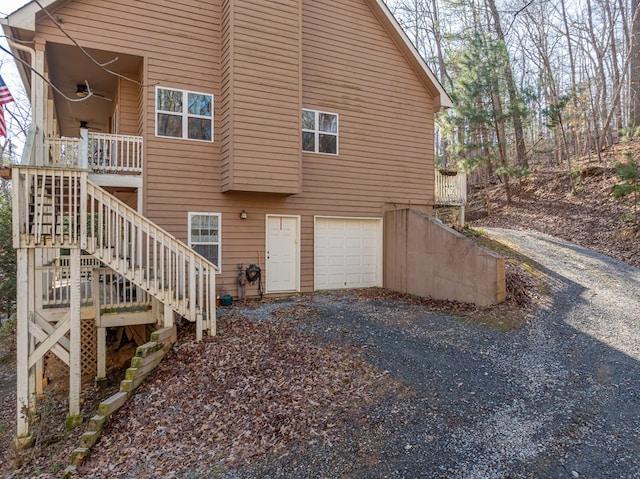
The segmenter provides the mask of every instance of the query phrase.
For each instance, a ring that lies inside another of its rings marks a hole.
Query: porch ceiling
[[[116,104],[118,91],[118,77],[109,73],[95,63],[76,46],[52,43],[48,43],[46,48],[48,70],[52,83],[67,96],[76,99],[77,85],[88,83],[95,95],[83,101],[73,102],[67,100],[57,92],[53,92],[56,114],[62,136],[79,136],[80,121],[87,122],[90,131],[110,132],[110,119]],[[98,63],[109,63],[105,68],[130,78],[138,78],[142,63],[141,57],[113,52],[89,49],[85,49]]]

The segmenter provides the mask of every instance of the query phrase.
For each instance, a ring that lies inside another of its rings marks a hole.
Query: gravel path
[[[488,232],[536,262],[549,299],[532,320],[517,330],[503,331],[482,326],[461,316],[435,315],[416,302],[397,300],[354,301],[351,295],[315,295],[293,299],[320,311],[320,318],[298,320],[301,328],[335,344],[343,344],[406,386],[369,409],[331,444],[298,444],[285,457],[267,458],[252,468],[222,473],[227,479],[260,477],[283,478],[505,478],[640,478],[640,270],[607,257],[541,234],[497,229]],[[264,310],[248,309],[242,313],[259,320],[266,317]]]

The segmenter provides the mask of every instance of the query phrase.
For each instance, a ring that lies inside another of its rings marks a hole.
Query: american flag
[[[12,96],[1,75],[0,76],[0,136],[4,137],[8,136],[7,135],[6,125],[4,117],[4,105],[14,101],[14,99]]]

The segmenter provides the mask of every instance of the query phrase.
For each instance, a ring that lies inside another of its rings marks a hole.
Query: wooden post
[[[44,81],[45,69],[45,42],[40,38],[36,37],[34,40],[35,53],[34,68],[40,75],[32,75],[32,121],[38,128],[36,133],[35,150],[35,164],[42,167],[45,163],[43,143],[43,129],[45,125],[45,108],[46,88],[48,88]]]
[[[29,317],[31,320],[36,310],[35,293],[35,283],[38,282],[35,272],[35,249],[29,248],[27,251],[27,272],[29,280],[28,299],[28,305]],[[29,409],[32,414],[36,414],[36,391],[42,388],[42,376],[38,380],[37,373],[38,367],[35,365],[29,368],[29,373],[28,377],[29,383]],[[29,334],[29,354],[33,353],[36,347],[36,338],[31,334]]]
[[[29,433],[29,413],[30,395],[28,378],[29,374],[28,360],[29,352],[29,337],[28,326],[29,320],[28,301],[29,289],[28,266],[28,253],[27,249],[22,248],[17,250],[16,286],[17,290],[17,327],[16,344],[17,352],[16,356],[17,378],[17,423],[15,444],[19,447],[29,447],[31,443],[31,437]]]
[[[106,327],[97,327],[97,372],[96,381],[101,381],[106,379]]]
[[[94,268],[92,272],[92,299],[94,307],[95,319],[95,324],[97,328],[97,368],[96,381],[101,381],[106,379],[106,328],[102,326],[100,302],[101,292],[99,278],[100,275],[99,270]]]
[[[88,128],[80,128],[80,145],[79,160],[80,164],[78,166],[83,169],[89,169],[88,150]]]
[[[173,310],[168,304],[164,303],[164,310],[163,327],[171,327],[174,325],[173,318]]]
[[[208,327],[210,336],[215,336],[217,332],[216,330],[217,326],[216,321],[216,309],[217,305],[216,296],[216,276],[216,271],[212,269],[208,272],[209,278],[209,303],[207,308],[208,318]]]
[[[72,248],[70,251],[70,355],[69,368],[70,372],[69,389],[69,413],[67,419],[67,429],[71,429],[82,423],[82,418],[80,414],[81,370],[81,275],[80,262],[81,252],[80,248]]]

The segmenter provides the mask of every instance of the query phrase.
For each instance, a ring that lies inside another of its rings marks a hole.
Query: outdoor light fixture
[[[243,209],[240,213],[240,218],[243,219],[247,219],[248,216],[246,211]]]
[[[86,84],[77,84],[76,96],[79,98],[83,98],[87,96],[88,96],[89,93]]]

